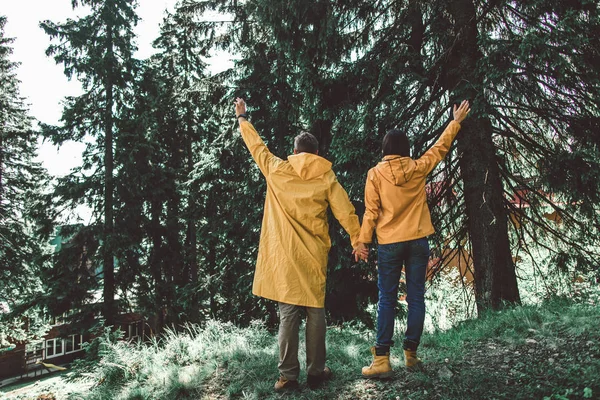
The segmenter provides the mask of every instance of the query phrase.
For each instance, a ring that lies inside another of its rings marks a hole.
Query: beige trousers
[[[298,359],[299,337],[299,327],[301,319],[301,312],[305,309],[307,316],[305,337],[306,335],[306,353],[307,375],[319,375],[324,371],[326,354],[325,339],[326,333],[325,312],[324,308],[318,308],[298,306],[279,302],[280,320],[278,340],[279,344],[279,363],[278,367],[281,375],[290,380],[297,380],[300,372],[300,365]]]

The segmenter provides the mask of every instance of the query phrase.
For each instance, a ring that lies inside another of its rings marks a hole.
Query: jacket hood
[[[300,154],[288,155],[288,161],[294,170],[303,180],[307,180],[319,177],[331,170],[332,163],[321,157],[315,154],[309,153],[298,153]]]
[[[409,157],[405,157],[393,155],[389,155],[384,157],[382,161],[377,164],[376,169],[383,178],[397,186],[401,186],[410,180],[411,180],[416,168],[416,164],[414,160]]]

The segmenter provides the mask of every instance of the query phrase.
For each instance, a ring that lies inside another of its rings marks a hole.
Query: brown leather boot
[[[330,368],[326,366],[325,365],[324,369],[321,374],[317,375],[307,375],[307,384],[310,389],[315,389],[321,386],[325,381],[330,380],[333,374]]]
[[[373,360],[370,366],[362,368],[362,376],[365,378],[388,378],[393,376],[394,374],[393,370],[392,370],[389,358],[389,350],[383,355],[377,355],[375,346],[371,347],[371,352],[373,355]]]
[[[284,377],[280,375],[280,376],[277,382],[275,383],[274,387],[275,391],[293,390],[299,388],[299,385],[297,380],[289,380]]]
[[[408,369],[418,369],[422,367],[422,360],[417,357],[417,353],[416,350],[409,350],[405,349],[404,352],[405,360],[405,364]]]

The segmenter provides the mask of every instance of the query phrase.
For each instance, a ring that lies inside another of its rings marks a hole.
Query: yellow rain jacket
[[[438,140],[421,158],[414,160],[409,157],[403,157],[396,155],[389,155],[368,171],[365,189],[365,211],[359,241],[363,243],[371,243],[374,229],[376,231],[378,244],[385,244],[408,241],[424,237],[434,233],[434,228],[431,221],[425,190],[426,177],[445,156],[460,128],[460,124],[453,120],[446,128]]]
[[[324,304],[328,255],[331,243],[328,231],[327,208],[331,207],[333,214],[350,236],[353,248],[357,245],[360,227],[358,218],[346,192],[338,182],[331,168],[331,163],[318,155],[307,153],[292,155],[285,161],[273,155],[248,121],[240,121],[240,128],[242,137],[251,154],[267,181],[267,188],[259,249],[253,285],[253,294],[276,301],[296,305],[323,308]]]

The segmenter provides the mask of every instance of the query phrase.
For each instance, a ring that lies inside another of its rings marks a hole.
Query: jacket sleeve
[[[422,155],[416,162],[417,166],[417,170],[427,176],[447,154],[453,141],[461,127],[459,123],[455,121],[451,121],[435,144]]]
[[[355,209],[347,194],[334,175],[329,191],[328,198],[328,202],[335,217],[350,236],[351,244],[354,249],[358,243],[358,238],[360,231],[360,226],[358,217],[355,212]]]
[[[381,203],[379,191],[379,186],[375,181],[376,177],[374,171],[369,171],[365,186],[365,212],[362,223],[359,239],[359,241],[366,244],[371,243],[376,224],[380,211]]]
[[[279,164],[282,160],[271,153],[251,123],[247,121],[240,121],[240,129],[241,135],[254,160],[265,177],[267,177],[277,164]]]

